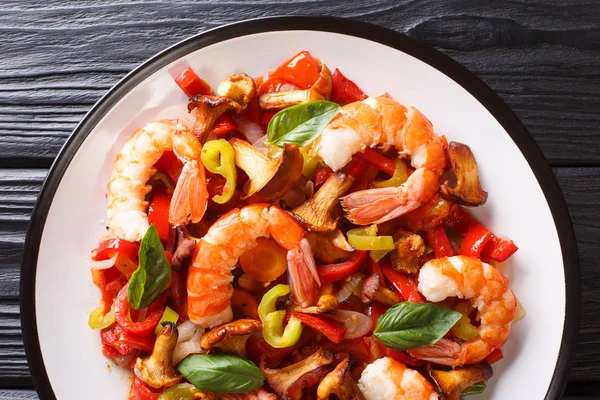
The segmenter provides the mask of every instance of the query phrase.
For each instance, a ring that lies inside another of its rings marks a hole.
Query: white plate
[[[453,61],[429,47],[392,31],[358,22],[333,18],[289,17],[249,21],[216,29],[191,38],[154,57],[125,78],[94,106],[67,142],[49,174],[32,217],[27,238],[21,285],[22,322],[28,358],[36,388],[42,398],[80,399],[83,392],[87,399],[125,399],[130,385],[129,375],[116,368],[107,366],[98,335],[87,327],[88,312],[97,304],[99,293],[92,284],[86,260],[104,232],[105,190],[114,157],[134,129],[158,118],[185,117],[186,98],[172,78],[189,65],[214,86],[230,74],[243,71],[253,76],[263,75],[297,50],[306,49],[333,68],[338,67],[367,93],[374,95],[388,92],[401,103],[416,106],[432,121],[437,132],[469,145],[477,158],[483,187],[489,192],[488,203],[475,211],[476,215],[495,232],[510,236],[521,248],[511,260],[508,270],[511,286],[527,312],[526,318],[514,324],[513,332],[503,349],[506,358],[494,366],[494,375],[485,393],[477,398],[502,399],[557,399],[564,385],[576,338],[579,312],[578,262],[574,237],[568,213],[552,172],[529,134],[505,104],[477,78]]]

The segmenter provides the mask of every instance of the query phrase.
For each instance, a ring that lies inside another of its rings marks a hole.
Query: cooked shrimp
[[[287,250],[287,267],[293,295],[296,301],[304,307],[311,305],[315,302],[320,281],[316,269],[315,262],[303,229],[294,218],[278,207],[270,207],[265,204],[253,204],[240,209],[234,209],[214,223],[196,247],[195,253],[188,275],[187,287],[188,291],[188,312],[190,320],[203,327],[211,327],[230,321],[232,317],[230,301],[233,290],[231,284],[233,277],[231,273],[241,255],[255,246],[257,238],[270,236],[280,245]]]
[[[437,400],[439,397],[432,385],[426,378],[417,371],[406,367],[404,364],[389,357],[385,357],[377,360],[367,366],[364,370],[358,382],[358,385],[366,400]]]
[[[479,335],[474,339],[460,344],[448,339],[442,339],[435,344],[424,348],[409,351],[410,356],[444,365],[454,366],[477,363],[481,361],[493,351],[502,346],[509,336],[517,305],[516,298],[508,286],[508,280],[494,267],[479,260],[464,256],[455,256],[431,260],[422,267],[419,273],[419,281],[418,288],[428,301],[438,302],[450,297],[463,298],[469,300],[478,311],[477,317],[481,322],[478,328]]]
[[[349,221],[359,225],[379,223],[395,218],[410,211],[431,200],[437,191],[442,173],[447,165],[447,156],[441,139],[434,133],[431,122],[415,108],[404,106],[387,96],[366,99],[344,106],[313,145],[312,152],[334,171],[339,170],[351,160],[353,154],[363,151],[367,146],[372,147],[379,146],[385,151],[394,146],[401,156],[409,156],[415,171],[404,184],[398,187],[372,189],[355,192],[341,199]]]
[[[175,188],[169,210],[169,222],[174,225],[200,221],[206,209],[208,193],[206,187],[205,170],[200,161],[201,145],[197,139],[183,123],[172,120],[164,120],[151,123],[137,130],[125,144],[114,163],[107,189],[108,208],[107,213],[110,232],[120,238],[132,241],[140,241],[149,227],[147,212],[148,204],[144,197],[151,191],[151,186],[146,184],[149,179],[157,170],[153,167],[165,151],[173,150],[184,166]]]

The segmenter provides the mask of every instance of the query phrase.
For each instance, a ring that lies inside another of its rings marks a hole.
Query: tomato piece
[[[188,67],[174,79],[177,84],[188,97],[195,95],[214,95],[214,92],[208,83],[203,80],[195,73],[191,67]]]
[[[136,261],[138,260],[139,244],[118,238],[112,238],[107,240],[102,241],[97,248],[92,251],[92,259],[96,261],[106,260],[112,257],[116,253],[121,253],[127,256],[131,259]]]
[[[170,228],[169,219],[169,211],[171,198],[164,189],[156,189],[148,210],[148,222],[156,227],[159,238],[164,242],[168,241]]]
[[[320,65],[312,56],[309,52],[304,50],[296,54],[282,64],[274,71],[269,75],[269,79],[275,79],[291,83],[297,86],[302,90],[307,89],[313,85],[319,77],[320,73]]]

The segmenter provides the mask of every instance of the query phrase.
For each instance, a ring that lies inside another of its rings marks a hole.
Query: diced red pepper
[[[351,160],[342,170],[345,173],[356,178],[364,171],[367,166],[367,162],[363,159],[362,159],[354,155]]]
[[[465,237],[461,245],[460,254],[466,256],[476,258],[480,258],[483,249],[485,245],[492,237],[492,232],[486,227],[480,224],[475,224],[470,228]]]
[[[191,67],[188,67],[174,79],[178,85],[188,97],[195,95],[214,95],[214,92],[208,83],[203,80],[195,73]]]
[[[377,322],[380,316],[384,314],[389,308],[389,306],[383,304],[376,301],[373,301],[373,302],[371,306],[371,316],[373,324],[373,329],[375,329],[377,325]]]
[[[183,168],[183,164],[177,157],[173,151],[165,151],[161,157],[153,166],[160,172],[167,175],[171,180],[174,185],[178,180]]]
[[[361,362],[370,362],[370,352],[368,347],[361,338],[355,339],[349,339],[343,340],[338,344],[332,344],[325,347],[335,353],[347,353],[353,356],[357,360]]]
[[[308,51],[300,51],[282,64],[274,71],[269,74],[269,80],[278,80],[291,83],[297,86],[301,89],[307,89],[313,85],[319,77],[320,73],[320,65],[312,56]]]
[[[118,357],[120,355],[119,351],[118,351],[112,347],[103,343],[102,346],[102,352],[105,357],[112,358]]]
[[[342,280],[359,270],[367,256],[368,251],[362,250],[356,250],[349,259],[343,262],[335,264],[330,264],[318,266],[317,269],[321,283],[328,283]]]
[[[500,238],[493,234],[492,233],[492,237],[483,248],[482,259],[490,259],[497,262],[504,262],[513,254],[519,249],[512,240],[508,240]]]
[[[449,214],[446,218],[446,223],[448,228],[461,235],[466,235],[469,230],[473,225],[478,224],[478,221],[469,214],[461,207],[455,204],[451,209]]]
[[[128,285],[122,288],[114,302],[114,307],[115,317],[117,322],[126,334],[136,336],[145,336],[154,331],[154,330],[160,321],[164,310],[166,299],[166,294],[162,295],[148,307],[147,315],[145,320],[140,322],[133,322],[129,316],[130,306],[128,301],[127,292]]]
[[[152,200],[150,203],[148,211],[148,222],[156,227],[159,238],[164,242],[168,241],[170,228],[169,219],[169,210],[171,198],[164,189],[157,189],[154,193]]]
[[[401,362],[406,365],[413,367],[417,367],[422,366],[426,364],[426,362],[415,358],[402,351],[391,349],[384,345],[380,341],[378,343],[384,356],[389,357]]]
[[[99,245],[92,253],[92,260],[98,261],[110,259],[115,253],[122,253],[134,261],[138,261],[139,244],[118,238],[112,238],[101,242]]]
[[[367,98],[367,95],[352,81],[347,78],[336,68],[332,76],[332,82],[331,101],[335,102],[342,105],[362,100]]]
[[[296,312],[290,313],[300,320],[304,324],[314,329],[325,336],[334,343],[339,344],[343,339],[347,329],[342,325],[336,321],[330,320],[314,315]]]
[[[393,161],[385,157],[372,148],[367,147],[364,152],[360,153],[356,153],[356,157],[357,156],[363,159],[380,170],[393,177],[395,170],[395,165]]]
[[[385,257],[380,263],[381,264],[382,272],[396,290],[406,301],[413,302],[424,302],[414,283],[410,280],[402,273],[393,269]]]
[[[158,400],[161,394],[163,393],[164,389],[156,389],[152,388],[145,383],[136,376],[134,379],[132,386],[132,393],[135,400]]]
[[[103,307],[103,313],[105,314],[110,311],[111,306],[113,301],[113,296],[107,288],[107,281],[106,277],[105,270],[100,270],[92,269],[92,275],[93,281],[100,290],[101,292],[101,299],[100,303]]]
[[[332,169],[330,167],[326,166],[325,167],[319,168],[317,170],[315,176],[315,180],[314,182],[315,186],[318,186],[326,181],[333,173]]]
[[[278,111],[276,110],[270,110],[268,111],[263,111],[261,116],[260,119],[259,124],[262,126],[268,126],[269,123],[274,116]]]
[[[118,324],[114,324],[107,328],[101,330],[100,335],[103,346],[107,346],[111,348],[115,351],[122,355],[130,354],[134,350],[131,346],[123,341],[123,332],[121,328]]]
[[[439,225],[425,232],[425,237],[427,242],[432,248],[434,252],[436,258],[447,257],[453,256],[454,253],[445,231],[442,225]]]
[[[221,175],[212,173],[207,170],[206,174],[208,197],[210,199],[217,195],[221,195],[224,187],[226,183],[226,179]]]
[[[215,122],[212,128],[213,133],[219,138],[221,138],[232,132],[238,130],[237,126],[229,114],[222,114]]]
[[[503,353],[501,349],[499,348],[496,349],[485,358],[486,362],[491,365],[500,360],[503,359]]]

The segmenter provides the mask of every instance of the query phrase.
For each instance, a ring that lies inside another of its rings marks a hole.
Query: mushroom
[[[321,263],[328,264],[335,263],[348,258],[355,249],[348,243],[346,238],[342,232],[338,229],[334,230],[329,232],[310,232],[305,236],[309,243],[315,259],[318,259]]]
[[[188,111],[196,110],[196,120],[194,125],[193,132],[199,139],[202,144],[204,144],[215,122],[220,116],[226,112],[233,113],[239,113],[246,109],[254,98],[256,94],[256,87],[253,79],[245,74],[237,74],[231,76],[226,80],[220,84],[217,90],[220,96],[204,95],[199,95],[191,96],[188,105]]]
[[[318,301],[316,306],[302,307],[298,305],[293,305],[289,307],[290,311],[300,312],[308,314],[334,314],[338,308],[339,303],[336,297],[330,294],[324,294],[319,297]]]
[[[247,192],[243,199],[253,196],[251,202],[270,202],[282,196],[299,180],[302,173],[303,161],[303,157],[296,145],[285,144],[282,154],[277,158],[270,158],[264,155],[251,145],[245,141],[233,137],[229,142],[234,149],[235,161],[236,166],[245,171],[249,178],[249,184]]]
[[[267,382],[275,392],[284,400],[301,400],[303,389],[314,385],[321,380],[326,371],[326,367],[334,362],[334,356],[330,351],[320,348],[316,352],[299,362],[280,369],[274,369],[264,368],[263,362],[261,362],[261,369],[263,370]]]
[[[379,274],[375,273],[367,278],[364,282],[360,294],[360,298],[363,303],[370,303],[374,300],[386,305],[393,305],[402,301],[400,297],[394,292],[386,288],[381,286],[381,280]]]
[[[267,93],[260,95],[258,99],[259,105],[262,110],[271,110],[280,109],[292,106],[317,100],[329,100],[332,87],[332,76],[330,71],[327,66],[322,64],[319,77],[315,83],[308,89],[304,90],[293,90]]]
[[[149,357],[143,358],[138,357],[134,368],[137,377],[150,386],[154,388],[165,388],[173,386],[181,381],[182,377],[178,375],[172,365],[173,352],[177,343],[178,335],[178,331],[175,324],[166,321],[156,339],[152,353]]]
[[[338,400],[365,400],[365,397],[359,389],[356,383],[350,374],[350,361],[347,355],[335,368],[335,369],[325,376],[317,388],[317,396],[319,400],[329,400],[331,395],[335,395]]]
[[[422,237],[415,233],[401,229],[393,235],[395,249],[390,252],[390,258],[394,269],[409,273],[416,273],[419,268],[418,260],[425,252],[425,243]]]
[[[236,354],[242,357],[246,357],[246,341],[251,334],[262,329],[262,325],[260,321],[252,319],[240,319],[229,323],[218,326],[203,334],[200,340],[200,348],[207,352],[216,347],[220,348],[222,351]]]
[[[450,142],[448,146],[448,153],[452,168],[456,177],[456,185],[452,188],[447,180],[440,186],[440,192],[445,199],[452,201],[464,206],[479,206],[486,202],[488,194],[482,190],[479,179],[478,168],[473,154],[467,145],[457,142]]]
[[[430,376],[433,380],[439,392],[444,395],[447,400],[460,400],[462,391],[474,384],[480,382],[484,382],[488,380],[492,377],[493,373],[491,366],[486,362],[446,371],[432,369],[429,363],[427,369]]]
[[[279,400],[278,396],[272,393],[268,392],[262,387],[252,392],[240,394],[234,393],[224,393],[219,395],[219,400]]]
[[[353,177],[342,172],[336,172],[331,175],[311,198],[291,211],[299,221],[307,230],[321,232],[328,231],[332,231],[336,229],[340,214],[339,199],[351,186],[354,181]]]
[[[187,237],[182,227],[177,227],[177,241],[173,255],[172,260],[172,266],[175,271],[178,271],[185,268],[188,264],[191,259],[196,246],[196,241]]]

